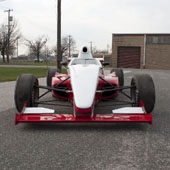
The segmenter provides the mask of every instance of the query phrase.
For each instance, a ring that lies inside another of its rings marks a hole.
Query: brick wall
[[[155,44],[147,44],[146,53],[146,67],[144,68],[153,69],[170,69],[170,45],[162,44],[163,45]]]

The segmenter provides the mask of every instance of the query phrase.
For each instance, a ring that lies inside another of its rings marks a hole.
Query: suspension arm
[[[119,90],[130,89],[136,87],[134,86],[125,86],[121,87],[115,87],[111,89],[97,90],[97,92],[101,93],[106,92],[110,92]]]
[[[60,92],[64,92],[68,93],[72,91],[68,90],[60,89],[56,87],[42,86],[36,86],[39,88],[43,89],[52,90]]]

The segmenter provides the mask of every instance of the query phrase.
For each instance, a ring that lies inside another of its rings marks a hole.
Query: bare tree
[[[3,58],[3,62],[5,62],[5,55],[7,55],[8,51],[8,40],[9,42],[9,55],[13,55],[16,48],[15,45],[15,41],[16,43],[17,39],[21,38],[22,36],[19,29],[17,22],[16,23],[15,19],[12,25],[10,25],[10,31],[8,35],[8,30],[6,26],[3,23],[0,27],[0,48],[1,54]],[[9,62],[9,58],[7,58],[7,62]]]
[[[47,38],[44,38],[44,36],[42,36],[40,37],[35,40],[26,40],[26,44],[29,48],[30,49],[30,53],[36,56],[37,58],[38,63],[40,60],[40,55],[42,51],[42,50],[45,45],[47,41]]]
[[[76,42],[75,41],[72,36],[66,36],[62,37],[61,51],[62,57],[65,55],[65,56],[69,56],[70,53],[74,50]],[[53,50],[55,54],[57,54],[57,50],[55,46],[53,49]]]
[[[93,47],[93,53],[96,54],[108,54],[108,50],[106,49],[98,49],[95,47]]]
[[[46,60],[48,60],[48,57],[54,53],[54,50],[50,49],[49,47],[45,45],[45,48],[42,49],[41,54],[42,58]]]
[[[5,63],[5,57],[7,46],[7,40],[8,42],[7,38],[7,34],[5,26],[6,25],[2,25],[0,29],[0,48],[1,54],[3,58],[3,62]]]
[[[65,49],[64,53],[68,56],[70,57],[71,53],[74,49],[76,43],[73,37],[69,35],[70,36],[66,36],[62,38],[62,49],[63,47]]]

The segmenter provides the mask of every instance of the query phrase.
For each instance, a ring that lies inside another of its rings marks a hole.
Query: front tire
[[[144,74],[140,75],[136,75],[132,78],[131,85],[132,86],[134,86],[134,88],[132,88],[130,94],[131,92],[131,97],[132,101],[136,103],[137,104],[133,106],[139,106],[139,102],[142,101],[144,105],[145,109],[148,114],[152,112],[154,108],[155,102],[155,90],[154,83],[150,75]]]
[[[27,102],[27,107],[36,107],[39,105],[35,103],[38,100],[39,96],[39,88],[37,86],[39,85],[38,80],[34,75],[30,74],[21,74],[18,78],[16,82],[14,98],[15,102],[16,108],[18,111],[19,112],[21,112],[24,106],[25,102]]]
[[[58,69],[49,68],[47,74],[47,86],[51,87],[52,81],[52,77],[54,77],[56,72],[60,72],[59,71]]]

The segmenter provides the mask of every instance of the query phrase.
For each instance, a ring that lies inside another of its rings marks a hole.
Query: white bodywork
[[[76,107],[84,109],[86,108],[90,108],[92,106],[94,99],[97,86],[100,68],[98,65],[87,65],[79,64],[81,65],[70,66],[70,73],[72,89],[74,93],[74,99],[76,106]]]
[[[97,86],[98,84],[98,77],[99,77],[102,66],[99,60],[93,58],[88,48],[86,47],[84,48],[87,48],[87,52],[83,52],[83,48],[82,50],[79,54],[78,58],[75,58],[71,60],[69,66],[68,66],[71,79],[71,84],[74,96],[74,100],[76,107],[80,108],[81,109],[86,109],[92,107],[94,100],[95,95]]]
[[[113,115],[114,114],[144,114],[145,113],[143,109],[144,108],[138,107],[125,107],[123,108],[112,110]]]
[[[93,57],[89,48],[85,46],[84,45],[81,49],[81,51],[79,53],[78,58],[83,59],[93,59]],[[85,49],[85,50],[84,51],[84,49]]]
[[[55,110],[41,107],[26,107],[23,112],[23,114],[51,114],[55,113]]]

